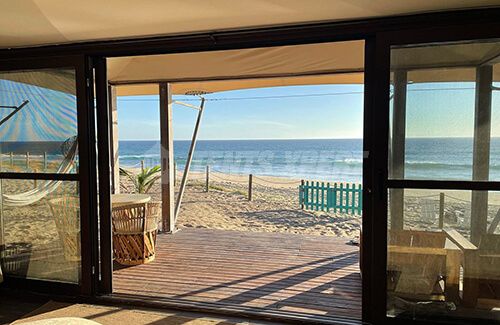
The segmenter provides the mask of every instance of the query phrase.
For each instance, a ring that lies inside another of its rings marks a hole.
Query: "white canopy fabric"
[[[110,84],[117,85],[117,96],[142,95],[158,95],[158,81],[171,82],[173,94],[185,94],[192,91],[203,91],[209,93],[232,90],[279,86],[326,84],[362,84],[364,65],[364,41],[346,41],[341,42],[220,51],[112,58],[108,59],[108,76]],[[408,76],[410,82],[475,81],[475,67],[485,63],[492,64],[500,62],[500,41],[478,43],[407,47],[392,49],[391,70],[403,69],[409,71]],[[38,86],[67,93],[74,94],[75,85],[74,72],[70,70],[47,69],[34,72],[16,72],[2,73],[1,78]],[[500,65],[496,64],[494,70],[494,81],[500,81]]]
[[[217,0],[204,1],[196,0],[150,0],[146,1],[128,0],[92,0],[78,1],[56,0],[17,0],[0,2],[0,48],[19,47],[135,37],[166,35],[268,26],[313,22],[336,21],[389,16],[445,10],[498,6],[498,0],[448,0],[444,1],[428,0],[316,0],[312,1],[296,0],[255,0],[251,1]]]
[[[320,84],[346,84],[363,83],[364,51],[364,41],[348,41],[342,42],[249,49],[161,55],[128,57],[108,59],[108,74],[109,82],[116,85],[133,83],[142,85],[124,86],[117,87],[117,94],[121,96],[128,95],[137,95],[158,94],[158,84],[143,84],[149,82],[167,81],[172,83],[172,90],[174,94],[184,94],[192,90],[212,92],[249,88],[295,85]]]
[[[222,51],[114,58],[108,60],[108,75],[110,83],[117,85],[118,96],[139,95],[158,95],[158,81],[172,82],[172,94],[184,94],[191,91],[215,92],[240,89],[280,86],[326,84],[363,84],[364,56],[364,41],[349,41],[342,42]],[[492,64],[500,61],[500,42],[486,42],[482,43],[408,47],[398,48],[392,51],[391,70],[403,69],[409,71],[409,81],[417,83],[428,82],[442,82],[475,81],[475,66],[486,63]],[[494,81],[500,81],[500,70],[497,66],[494,70]]]

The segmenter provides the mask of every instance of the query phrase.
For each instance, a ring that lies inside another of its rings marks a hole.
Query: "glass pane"
[[[77,114],[75,73],[73,69],[44,69],[29,71],[0,72],[0,170],[4,172],[71,173],[76,172],[77,164],[77,157],[75,140],[77,133]]]
[[[442,318],[451,321],[452,317],[460,318],[493,319],[500,320],[500,226],[500,192],[447,190],[391,189],[389,204],[388,252],[387,277],[387,316],[417,319],[431,318],[435,319]]]
[[[24,278],[76,283],[80,282],[80,265],[81,261],[80,240],[80,224],[78,182],[70,181],[44,181],[4,179],[0,181],[2,195],[0,215],[0,264],[4,274]]]
[[[391,81],[390,154],[389,161],[390,179],[471,180],[500,180],[500,96],[494,88],[500,80],[500,41],[459,44],[422,45],[391,49]]]

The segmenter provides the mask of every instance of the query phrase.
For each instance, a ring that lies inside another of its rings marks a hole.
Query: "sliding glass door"
[[[431,34],[422,31],[387,33],[381,36],[378,46],[386,62],[379,75],[387,88],[378,101],[384,115],[379,136],[388,136],[377,159],[380,167],[380,197],[379,212],[387,215],[387,221],[375,236],[377,248],[386,252],[384,264],[375,263],[385,276],[385,285],[378,284],[380,292],[375,295],[384,299],[385,307],[381,305],[379,317],[395,322],[415,320],[474,323],[481,322],[489,323],[500,320],[500,94],[500,38],[472,38],[460,41],[458,28]]]
[[[66,292],[90,292],[90,282],[92,276],[90,221],[93,216],[91,207],[92,190],[89,185],[90,154],[89,137],[92,129],[87,102],[87,86],[83,57],[67,58],[0,63],[0,264],[6,283],[24,283],[29,286],[46,285],[63,287]]]

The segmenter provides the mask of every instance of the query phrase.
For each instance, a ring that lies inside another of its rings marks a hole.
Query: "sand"
[[[177,228],[201,228],[264,232],[274,232],[334,236],[350,239],[358,239],[362,216],[352,214],[302,210],[298,204],[298,187],[300,180],[280,177],[254,176],[253,200],[248,202],[248,175],[223,174],[211,172],[210,191],[205,193],[205,173],[194,172],[190,177],[177,223]],[[47,201],[58,196],[76,195],[75,182],[66,182],[56,192],[36,203],[25,207],[13,207],[3,206],[4,243],[28,243],[32,248],[55,245],[60,246],[59,234],[54,217],[48,206]],[[439,198],[440,191],[424,190],[405,190],[405,229],[438,230]],[[444,224],[446,228],[453,228],[468,236],[470,227],[470,191],[442,191],[445,195]],[[3,193],[18,193],[33,189],[34,185],[32,180],[2,180]],[[488,226],[499,212],[500,206],[500,192],[489,193]],[[149,193],[156,202],[161,199],[161,190],[159,180],[152,188]],[[132,183],[122,176],[122,192],[133,192]],[[177,183],[180,183],[180,174],[177,174]],[[176,185],[176,194],[180,186]],[[500,233],[498,226],[495,233]]]
[[[190,176],[182,204],[177,225],[179,229],[192,227],[213,229],[266,232],[276,232],[302,234],[337,236],[354,239],[359,237],[361,217],[357,215],[338,214],[319,211],[313,211],[301,210],[298,203],[298,187],[300,180],[280,177],[254,176],[252,201],[248,201],[248,175],[225,174],[212,172],[210,176],[210,187],[209,192],[205,192],[205,173],[193,172]],[[154,200],[161,200],[160,184],[156,184],[150,192]],[[131,183],[122,178],[122,191],[131,191]],[[177,183],[180,183],[181,175],[177,174]],[[176,196],[180,186],[176,185]]]

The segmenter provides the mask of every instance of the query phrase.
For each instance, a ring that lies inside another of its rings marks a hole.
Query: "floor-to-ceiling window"
[[[476,42],[441,44],[422,44],[391,48],[391,92],[390,111],[388,220],[387,239],[387,316],[413,319],[490,319],[500,320],[500,188],[495,187],[500,179],[500,94],[497,90],[500,77],[500,41],[477,41]]]
[[[74,68],[52,68],[0,72],[0,265],[4,275],[8,277],[81,284],[81,254],[79,176],[78,132],[76,88],[76,74]]]

